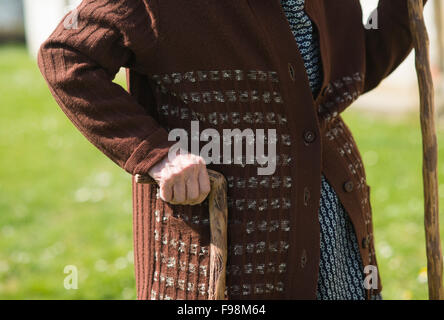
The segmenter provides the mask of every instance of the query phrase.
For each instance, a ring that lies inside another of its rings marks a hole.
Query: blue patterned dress
[[[317,300],[364,300],[366,296],[363,284],[364,279],[363,272],[363,266],[354,229],[348,214],[338,198],[336,193],[322,173],[321,193],[319,214],[320,230],[320,266],[317,293]],[[305,0],[281,0],[283,10],[289,22],[291,30],[294,36],[305,65],[306,71],[312,92],[316,95],[322,84],[322,71],[318,35],[311,20],[304,11]]]

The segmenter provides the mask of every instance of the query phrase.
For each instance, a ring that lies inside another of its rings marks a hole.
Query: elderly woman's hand
[[[208,195],[210,191],[210,181],[206,167],[205,160],[201,157],[190,153],[174,155],[169,158],[168,156],[152,167],[149,173],[152,178],[156,180],[160,188],[160,198],[165,201],[172,204],[190,205],[194,205],[202,203]]]

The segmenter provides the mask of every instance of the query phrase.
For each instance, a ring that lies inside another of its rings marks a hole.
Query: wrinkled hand
[[[149,172],[150,176],[157,181],[160,189],[160,198],[165,201],[172,204],[189,205],[194,205],[202,203],[208,195],[210,191],[210,182],[206,166],[205,161],[202,157],[191,154],[179,154],[174,156],[171,160],[167,156],[157,164],[151,168]]]

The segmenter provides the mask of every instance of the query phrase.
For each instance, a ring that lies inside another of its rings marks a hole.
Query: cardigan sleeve
[[[112,82],[121,67],[132,67],[137,57],[136,51],[152,49],[156,41],[156,33],[152,26],[145,2],[128,0],[84,0],[76,10],[76,17],[71,12],[71,26],[67,24],[69,15],[61,22],[51,36],[41,46],[38,56],[38,65],[55,99],[68,118],[87,139],[109,158],[130,174],[147,174],[149,169],[166,155],[173,142],[168,142],[168,132],[122,87]]]
[[[413,47],[412,38],[410,31],[407,0],[380,0],[377,11],[378,13],[378,29],[373,29],[365,30],[366,60],[366,72],[364,90],[366,92],[375,88],[378,84],[398,67],[411,51]],[[428,0],[424,0],[424,5],[427,1]]]

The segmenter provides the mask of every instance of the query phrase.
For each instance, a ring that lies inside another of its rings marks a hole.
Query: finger
[[[206,196],[210,191],[211,190],[211,186],[209,176],[207,170],[205,166],[203,166],[199,172],[199,190],[200,194],[204,194],[206,198]]]
[[[199,185],[198,178],[197,176],[193,176],[188,179],[186,184],[187,196],[187,202],[191,203],[195,203],[196,201],[199,197]]]
[[[198,198],[191,204],[194,205],[201,204],[208,196],[208,195],[211,190],[211,186],[209,178],[208,173],[205,167],[199,172],[199,178],[198,176],[199,182],[199,194]]]
[[[172,183],[168,181],[167,182],[161,183],[160,186],[160,192],[159,194],[161,199],[167,202],[169,202],[173,200],[173,192]]]
[[[199,199],[197,199],[194,201],[193,202],[191,205],[197,205],[202,203],[207,198],[208,194],[200,194],[198,198]]]
[[[186,189],[184,180],[182,178],[178,178],[175,182],[173,188],[174,198],[173,196],[173,201],[178,204],[183,204],[186,200]]]

